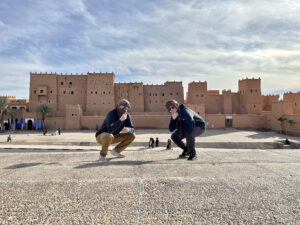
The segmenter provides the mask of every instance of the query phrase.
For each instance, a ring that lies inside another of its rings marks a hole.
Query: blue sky
[[[90,72],[115,72],[117,82],[143,82],[147,84],[161,84],[166,81],[183,81],[186,93],[188,83],[194,81],[208,81],[208,89],[231,89],[237,92],[238,80],[248,77],[262,78],[262,90],[264,94],[281,93],[285,91],[300,91],[300,2],[293,0],[199,0],[195,1],[167,0],[63,0],[0,0],[0,95],[13,95],[19,98],[29,98],[29,72],[85,73]]]

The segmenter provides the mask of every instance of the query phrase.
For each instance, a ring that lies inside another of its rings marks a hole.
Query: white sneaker
[[[99,156],[99,162],[107,162],[106,157]]]
[[[117,157],[118,158],[125,158],[125,155],[123,155],[115,151],[115,149],[114,149],[110,151],[112,152],[111,153],[112,155]]]

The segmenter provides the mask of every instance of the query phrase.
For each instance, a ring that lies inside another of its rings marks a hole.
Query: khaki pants
[[[115,147],[115,151],[119,153],[121,152],[132,143],[136,136],[135,134],[127,133],[122,133],[114,135],[109,133],[104,132],[102,133],[96,137],[97,142],[101,145],[102,145],[102,149],[100,153],[100,155],[105,158],[108,152],[108,149],[111,144],[120,143]]]

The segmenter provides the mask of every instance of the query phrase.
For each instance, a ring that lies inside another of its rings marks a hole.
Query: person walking
[[[7,143],[10,142],[12,142],[12,139],[10,133],[9,136],[7,138]]]
[[[112,144],[119,143],[111,152],[112,155],[121,158],[125,157],[121,152],[129,146],[133,142],[135,138],[134,129],[129,112],[130,108],[130,104],[128,100],[122,99],[118,104],[116,108],[110,111],[107,115],[105,120],[100,128],[96,133],[96,139],[98,143],[103,147],[100,152],[99,161],[103,162],[107,161],[106,158],[108,151],[109,146]]]
[[[197,113],[190,109],[184,104],[180,104],[175,100],[170,100],[165,105],[168,111],[171,115],[169,126],[169,130],[174,133],[172,133],[171,138],[175,144],[183,150],[182,154],[179,155],[179,158],[187,158],[187,160],[193,160],[197,159],[197,156],[195,148],[195,137],[200,136],[205,130],[205,124],[204,119],[197,114]],[[187,143],[185,145],[182,140],[185,138]]]

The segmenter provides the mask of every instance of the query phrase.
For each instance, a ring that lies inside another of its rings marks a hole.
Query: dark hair
[[[172,107],[178,108],[179,107],[179,103],[175,100],[173,99],[168,101],[167,101],[165,105],[165,106],[168,110],[171,106]]]

